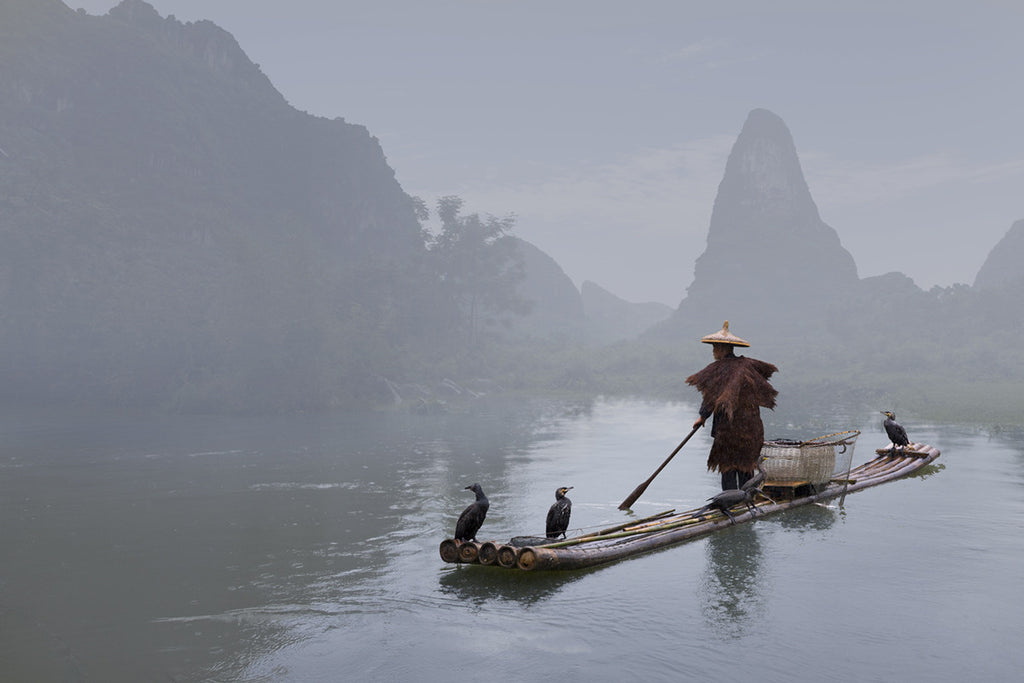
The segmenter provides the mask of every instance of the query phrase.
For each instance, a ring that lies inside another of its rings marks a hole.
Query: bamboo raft
[[[547,543],[545,538],[530,538],[531,544],[523,545],[517,538],[510,541],[460,542],[446,538],[439,546],[440,556],[446,563],[486,565],[525,571],[548,570],[576,570],[616,561],[679,543],[754,519],[755,513],[740,505],[733,508],[734,523],[721,511],[698,508],[681,513],[671,510],[560,541]],[[754,505],[758,517],[833,498],[905,477],[933,462],[940,454],[939,450],[924,444],[912,443],[893,454],[891,445],[877,450],[875,458],[853,469],[843,479],[831,479],[822,489],[786,500],[773,501],[762,498]],[[772,487],[769,481],[764,488]]]

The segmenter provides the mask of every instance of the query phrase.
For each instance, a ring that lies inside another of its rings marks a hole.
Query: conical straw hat
[[[730,333],[729,328],[729,323],[726,319],[721,330],[712,334],[707,335],[701,339],[701,342],[712,344],[724,344],[736,346],[747,347],[751,346],[748,342]]]

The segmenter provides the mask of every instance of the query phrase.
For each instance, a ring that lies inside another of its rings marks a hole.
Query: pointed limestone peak
[[[805,180],[792,137],[784,122],[775,114],[763,109],[751,110],[729,156],[711,216],[705,252],[695,261],[694,278],[684,301],[686,315],[707,324],[719,318],[722,307],[736,311],[736,319],[768,321],[790,317],[787,310],[823,311],[835,297],[852,288],[858,281],[854,259],[842,245],[835,230],[822,221]]]
[[[762,213],[778,213],[789,216],[795,215],[814,220],[818,218],[818,213],[805,180],[790,131],[780,117],[766,109],[754,109],[749,114],[728,159],[724,176],[719,188],[714,211],[726,211],[727,215],[734,210],[744,208]]]
[[[1020,266],[1024,257],[1024,220],[1019,220],[1014,223],[1006,234],[995,246],[991,251],[976,276],[974,286],[981,289],[992,289],[1022,282],[1024,278]]]

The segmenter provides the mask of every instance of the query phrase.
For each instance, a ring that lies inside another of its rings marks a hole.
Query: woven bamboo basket
[[[767,482],[808,482],[815,485],[826,483],[834,476],[849,469],[856,439],[860,432],[856,430],[849,430],[804,441],[783,439],[767,441],[763,444],[761,454],[765,458],[762,466],[765,470]]]

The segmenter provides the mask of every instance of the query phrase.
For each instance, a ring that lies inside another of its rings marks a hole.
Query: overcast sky
[[[513,232],[552,255],[578,285],[589,279],[627,300],[678,304],[692,279],[694,260],[704,250],[710,214],[729,151],[750,109],[763,107],[779,115],[790,129],[817,209],[855,258],[861,278],[901,270],[923,288],[972,281],[988,253],[1024,211],[1024,4],[1017,0],[805,2],[782,0],[699,1],[499,0],[290,0],[150,0],[158,12],[184,22],[209,19],[232,34],[291,104],[301,111],[364,125],[378,138],[405,191],[429,201],[447,194],[461,195],[470,211],[519,218]],[[116,0],[64,0],[70,7],[104,15]]]

